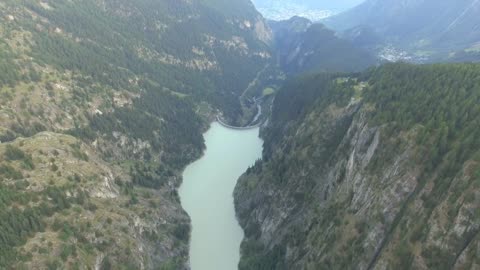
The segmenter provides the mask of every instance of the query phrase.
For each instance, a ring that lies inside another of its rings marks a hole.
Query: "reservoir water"
[[[192,270],[237,270],[240,256],[240,245],[244,235],[235,215],[233,196],[233,191],[238,179],[257,159],[261,158],[262,146],[262,141],[259,137],[259,129],[239,130],[229,129],[215,122],[204,136],[206,143],[206,150],[204,156],[187,167],[183,175],[183,182],[179,190],[180,197],[182,206],[192,219],[192,233],[190,247],[190,264]]]

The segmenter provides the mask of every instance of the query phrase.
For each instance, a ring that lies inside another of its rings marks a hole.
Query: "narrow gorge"
[[[480,0],[383,0],[366,0],[355,8],[317,22],[296,16],[284,21],[267,21],[250,0],[0,0],[0,269],[195,270],[343,270],[436,269],[480,270],[480,65],[475,63],[480,59]],[[389,63],[402,60],[409,63]]]

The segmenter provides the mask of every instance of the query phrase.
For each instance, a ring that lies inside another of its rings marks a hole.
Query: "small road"
[[[245,96],[250,89],[256,85],[259,80],[261,75],[270,67],[270,64],[266,64],[266,65],[263,69],[258,72],[255,78],[251,81],[247,87],[240,96],[240,100],[242,103],[243,104],[245,97]]]
[[[263,97],[259,98],[254,97],[253,100],[257,106],[257,113],[251,122],[246,126],[241,127],[235,126],[230,125],[224,122],[219,115],[216,116],[216,120],[223,126],[227,128],[238,130],[244,130],[253,129],[259,127],[263,124],[260,120],[257,124],[253,124],[258,121],[262,114],[262,108],[261,103],[263,99]]]
[[[253,125],[260,117],[262,113],[262,108],[260,104],[257,104],[257,113],[253,119],[250,123],[249,125]]]

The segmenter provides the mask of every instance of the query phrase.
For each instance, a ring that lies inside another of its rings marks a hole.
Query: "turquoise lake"
[[[244,235],[235,215],[233,196],[233,191],[238,179],[256,160],[261,158],[263,141],[259,138],[259,129],[239,130],[229,129],[215,122],[205,134],[206,150],[203,157],[187,167],[183,175],[183,182],[179,190],[182,206],[192,219],[192,234],[190,246],[190,264],[192,270],[237,270],[240,257],[240,245]]]

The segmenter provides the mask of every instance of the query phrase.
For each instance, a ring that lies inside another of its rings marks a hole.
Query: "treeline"
[[[18,255],[15,250],[14,247],[25,244],[26,240],[36,232],[41,231],[45,229],[45,225],[42,219],[46,214],[41,209],[28,207],[23,210],[14,207],[9,210],[3,209],[0,210],[0,267],[5,268],[10,267],[12,262],[16,261]]]
[[[18,67],[16,63],[14,62],[14,58],[11,54],[11,53],[4,49],[2,44],[0,42],[0,88],[5,85],[13,86],[16,82],[20,80],[20,76],[18,71]]]
[[[313,75],[308,75],[287,81],[281,90],[276,96],[271,117],[272,121],[265,132],[265,136],[264,153],[263,158],[267,160],[269,159],[275,144],[281,140],[284,133],[287,128],[294,129],[302,123],[297,120],[303,119],[303,117],[312,110],[322,110],[333,103],[339,106],[346,106],[355,92],[354,88],[357,84],[355,77],[358,74],[351,74],[351,78],[347,80],[344,79],[342,74],[336,74],[320,73]]]
[[[199,101],[205,100],[215,105],[229,107],[218,100],[215,92],[218,88],[213,80],[218,74],[213,75],[210,71],[201,72],[188,70],[184,67],[164,64],[150,58],[147,52],[140,52],[141,47],[156,53],[166,51],[168,47],[185,51],[167,51],[177,58],[190,58],[192,46],[201,43],[202,36],[187,29],[191,23],[179,23],[177,27],[183,27],[178,34],[171,30],[160,38],[156,23],[160,20],[170,24],[171,18],[161,12],[181,8],[186,5],[174,3],[143,1],[133,4],[125,0],[124,6],[106,4],[106,10],[99,9],[95,1],[84,1],[80,3],[72,3],[68,1],[59,1],[51,4],[54,9],[48,10],[41,7],[34,1],[28,1],[28,6],[62,29],[66,33],[72,33],[81,39],[77,41],[58,33],[41,33],[34,35],[35,45],[33,49],[34,58],[42,63],[54,65],[61,70],[72,70],[88,79],[81,81],[83,88],[88,89],[99,83],[115,89],[142,91],[141,97],[135,100],[131,108],[116,108],[113,113],[89,116],[89,126],[75,128],[68,133],[80,138],[92,141],[99,136],[107,135],[107,139],[114,140],[113,132],[117,131],[133,140],[141,140],[149,143],[152,147],[133,159],[147,160],[156,153],[163,152],[163,162],[168,163],[175,168],[183,167],[191,158],[190,151],[198,151],[204,147],[201,135],[204,123],[194,112]],[[124,9],[132,13],[126,17],[117,14]],[[77,102],[84,102],[88,97],[78,95]],[[186,14],[188,10],[175,10]],[[239,103],[232,98],[231,104]],[[131,79],[135,79],[138,84],[133,84]],[[224,89],[230,94],[230,89]],[[232,108],[239,107],[232,104]]]
[[[21,186],[13,188],[0,183],[0,268],[7,268],[11,267],[13,262],[17,262],[23,260],[15,249],[18,246],[24,245],[28,239],[38,232],[43,232],[46,228],[45,218],[50,217],[55,213],[61,211],[70,207],[72,203],[78,203],[82,201],[77,198],[67,198],[64,191],[55,187],[49,187],[39,194],[25,192]],[[37,206],[31,206],[31,201],[35,201]]]
[[[130,168],[130,174],[133,183],[144,187],[156,189],[160,188],[166,184],[169,178],[174,176],[174,173],[170,170],[166,169],[160,165],[148,165],[139,163],[135,163],[135,165]]]
[[[329,104],[345,105],[355,93],[355,86],[360,82],[367,82],[369,86],[365,88],[361,94],[364,103],[372,104],[375,108],[370,117],[371,126],[387,126],[385,138],[419,126],[419,134],[417,138],[417,143],[424,150],[425,158],[430,162],[427,166],[430,171],[443,162],[450,165],[445,168],[445,173],[451,176],[457,171],[459,166],[474,154],[480,147],[480,141],[475,139],[480,135],[480,84],[480,66],[476,64],[443,64],[419,66],[407,64],[400,63],[386,65],[357,74],[348,74],[349,80],[342,79],[342,75],[319,74],[300,78],[287,82],[276,98],[272,116],[271,132],[267,131],[268,141],[274,142],[276,137],[283,133],[278,131],[287,124],[298,124],[297,120],[313,109],[320,110]]]
[[[201,150],[204,146],[203,138],[201,135],[204,125],[203,120],[198,117],[192,109],[195,105],[189,98],[179,98],[169,94],[164,94],[161,90],[153,91],[145,92],[144,98],[135,100],[132,108],[116,108],[114,112],[101,115],[89,116],[90,125],[87,127],[79,127],[69,131],[70,134],[85,140],[93,141],[98,136],[102,136],[106,135],[108,139],[115,140],[113,133],[118,131],[132,140],[140,140],[150,143],[151,148],[146,150],[143,156],[137,158],[149,161],[151,154],[165,153],[163,162],[167,163],[174,168],[181,168],[191,160],[191,154],[185,151],[193,151],[191,149]]]
[[[67,33],[73,33],[75,37],[80,37],[79,41],[53,33],[39,33],[34,35],[35,45],[32,53],[36,59],[46,64],[55,64],[58,68],[78,71],[92,78],[92,82],[103,82],[115,88],[128,89],[132,87],[128,80],[134,77],[145,77],[163,87],[193,96],[198,100],[204,100],[224,110],[226,115],[233,117],[241,112],[237,96],[247,87],[250,81],[263,66],[257,57],[246,57],[237,51],[214,44],[213,55],[209,48],[205,49],[206,56],[217,61],[218,69],[200,71],[180,66],[164,64],[151,55],[166,53],[184,62],[199,57],[192,52],[192,47],[202,47],[205,42],[206,35],[229,41],[233,35],[244,37],[251,49],[267,49],[265,44],[261,45],[248,30],[240,30],[225,23],[226,18],[209,5],[176,3],[160,1],[143,1],[133,4],[127,1],[114,5],[106,4],[107,9],[102,11],[94,1],[84,1],[80,4],[67,1],[59,1],[50,4],[56,8],[50,10],[42,8],[35,1],[27,1],[28,7],[46,18]],[[171,18],[170,14],[183,15],[187,16],[200,11],[204,15],[192,20],[177,21]],[[169,26],[162,30],[157,27],[159,22]],[[128,10],[131,16],[120,16],[124,10]],[[24,25],[31,28],[35,25]]]
[[[428,206],[432,207],[444,197],[454,178],[462,169],[466,161],[473,159],[480,159],[480,140],[478,140],[480,133],[480,64],[443,64],[420,66],[405,64],[391,64],[380,68],[372,70],[366,74],[370,86],[364,93],[365,101],[375,105],[375,109],[372,114],[372,125],[387,125],[385,138],[390,137],[417,127],[416,143],[418,147],[419,164],[424,164],[426,175],[436,173],[436,183],[430,197],[425,199]],[[380,159],[375,159],[371,169],[381,168],[383,164],[389,160],[389,155]],[[396,153],[391,151],[390,156]]]
[[[51,3],[52,9],[41,8],[36,1],[28,0],[26,5],[40,15],[48,19],[51,24],[59,27],[63,33],[55,33],[55,29],[47,29],[43,32],[33,31],[34,44],[31,55],[42,64],[53,65],[60,70],[73,70],[76,78],[87,78],[80,82],[85,90],[101,83],[109,88],[141,91],[141,97],[135,101],[133,108],[115,108],[115,112],[90,117],[90,126],[80,127],[68,132],[74,136],[93,141],[97,136],[106,134],[111,139],[113,131],[118,131],[132,138],[150,142],[154,151],[164,151],[164,161],[170,163],[175,167],[182,167],[192,154],[192,148],[197,151],[203,147],[203,141],[200,135],[204,124],[195,112],[199,103],[205,101],[217,108],[221,108],[228,119],[236,119],[242,112],[238,97],[263,66],[263,61],[256,57],[246,57],[241,53],[214,42],[213,50],[205,49],[206,56],[216,61],[218,68],[211,70],[194,70],[178,65],[170,65],[162,63],[155,59],[155,54],[167,53],[181,60],[189,60],[198,56],[192,52],[192,47],[202,47],[205,42],[205,35],[213,36],[220,40],[228,40],[232,38],[232,34],[244,37],[251,49],[266,49],[266,45],[256,41],[250,31],[226,24],[225,17],[211,6],[197,3],[188,6],[183,3],[159,1],[140,1],[134,4],[126,0],[117,5],[105,4],[105,9],[100,9],[95,1],[84,1],[77,3],[62,1]],[[191,20],[175,21],[169,14],[189,14],[199,12],[206,15]],[[169,26],[162,30],[159,29],[159,21]],[[36,26],[25,22],[23,27],[32,29]],[[75,101],[84,102],[84,97],[79,96]],[[72,33],[78,40],[69,37],[67,33]],[[122,16],[123,11],[129,12],[129,16]],[[152,153],[146,152],[144,156],[148,158]]]
[[[371,160],[363,172],[376,183],[376,179],[386,179],[385,170],[392,167],[404,153],[408,153],[408,164],[398,167],[408,170],[416,170],[418,184],[408,200],[399,205],[402,209],[392,223],[388,223],[385,246],[393,253],[383,252],[392,255],[391,267],[407,270],[417,264],[416,255],[430,269],[450,269],[458,262],[458,258],[469,247],[475,246],[478,231],[473,224],[478,224],[478,216],[474,209],[480,176],[480,84],[480,64],[454,64],[414,65],[399,63],[374,68],[358,74],[338,75],[319,74],[289,81],[276,97],[271,122],[265,132],[264,161],[249,169],[249,174],[257,174],[256,179],[268,179],[270,184],[292,180],[292,176],[302,172],[313,174],[322,164],[342,166],[336,183],[344,182],[347,170],[341,162],[344,157],[347,162],[352,143],[338,144],[356,132],[359,126],[352,125],[349,118],[343,125],[343,119],[333,116],[335,126],[324,126],[326,107],[335,104],[345,108],[353,96],[359,101],[357,105],[360,113],[351,112],[357,123],[366,123],[368,128],[378,127],[380,136],[379,143]],[[340,256],[317,262],[319,266],[350,268],[368,253],[362,250],[366,238],[357,238]],[[266,248],[256,246],[251,242],[241,251],[249,256],[243,260],[245,270],[269,262],[268,257],[256,254],[267,255]],[[333,217],[346,220],[345,207],[334,205],[337,214],[331,214],[328,208],[319,212],[319,219],[331,224]],[[444,216],[448,227],[440,228],[441,234],[437,240],[448,244],[441,246],[431,243],[432,225],[443,222]],[[450,234],[451,229],[463,216],[468,227],[462,235]],[[300,204],[310,203],[312,196],[307,191],[291,197]],[[360,237],[366,237],[365,226],[372,225],[370,220],[355,225]],[[321,133],[303,133],[298,129],[303,125],[314,125]],[[336,233],[321,233],[327,237],[327,245],[335,244]],[[315,156],[292,151],[316,147]],[[246,227],[246,238],[258,239],[256,231]],[[295,241],[306,235],[290,230]],[[285,154],[272,159],[271,154],[280,150]],[[339,163],[332,164],[332,158],[342,157]],[[282,261],[285,257],[281,254],[275,261]],[[475,261],[475,257],[468,257],[467,262]],[[413,254],[414,247],[419,249],[419,253]],[[307,165],[317,168],[311,170]],[[318,228],[314,231],[324,231]]]

